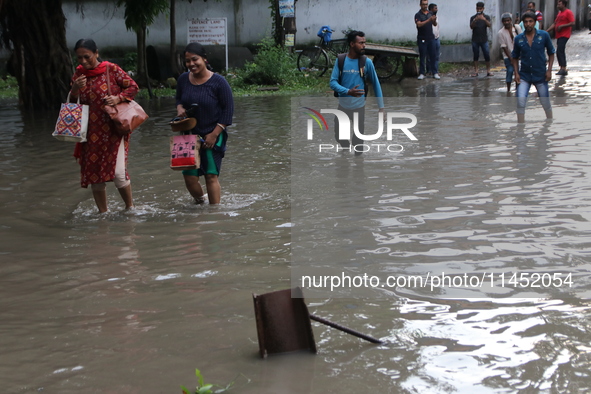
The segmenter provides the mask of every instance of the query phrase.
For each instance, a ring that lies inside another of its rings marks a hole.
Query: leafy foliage
[[[127,71],[137,71],[137,52],[127,52],[124,57],[123,61],[122,68]]]
[[[124,16],[126,27],[129,30],[138,31],[151,25],[157,16],[167,11],[169,6],[169,0],[117,0],[117,7],[125,6],[125,12]]]
[[[231,382],[225,387],[223,387],[212,384],[206,384],[200,370],[196,369],[196,375],[198,379],[198,384],[195,391],[191,391],[185,387],[181,385],[182,393],[185,394],[208,394],[219,393],[223,393],[229,390],[231,386],[233,386],[235,382]],[[214,391],[213,390],[214,386],[222,387]]]
[[[253,62],[247,63],[245,67],[244,82],[249,84],[262,85],[270,85],[283,84],[296,69],[296,58],[286,50],[280,46],[275,44],[271,39],[267,38],[257,45],[258,49]]]
[[[6,79],[0,78],[0,98],[14,98],[18,97],[18,83],[15,77],[11,76],[6,76]]]

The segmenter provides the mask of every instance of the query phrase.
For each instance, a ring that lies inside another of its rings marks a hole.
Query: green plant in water
[[[195,391],[193,393],[186,388],[187,387],[181,386],[181,387],[183,394],[210,394],[214,392],[212,390],[213,384],[206,384],[204,383],[204,379],[200,372],[200,370],[196,369],[196,375],[198,379],[198,384]]]
[[[202,375],[199,369],[195,370],[198,380],[198,384],[195,391],[191,391],[185,387],[181,385],[182,393],[185,394],[204,394],[223,393],[227,391],[234,385],[234,381],[230,382],[227,386],[223,387],[217,385],[211,384],[206,384]],[[213,391],[214,386],[221,387]]]

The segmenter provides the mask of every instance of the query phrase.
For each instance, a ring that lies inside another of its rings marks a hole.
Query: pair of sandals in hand
[[[168,123],[170,124],[173,131],[179,131],[177,132],[187,131],[192,129],[197,125],[197,121],[196,118],[190,117],[175,117]]]

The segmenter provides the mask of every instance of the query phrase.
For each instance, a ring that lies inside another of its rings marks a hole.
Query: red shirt
[[[554,22],[555,26],[554,31],[555,29],[555,37],[560,38],[564,37],[566,38],[570,38],[572,31],[572,26],[571,26],[558,30],[559,25],[560,26],[574,21],[574,15],[570,9],[566,9],[558,13]]]

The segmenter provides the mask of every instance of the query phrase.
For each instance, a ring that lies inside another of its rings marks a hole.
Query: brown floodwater
[[[207,383],[235,383],[235,393],[585,392],[591,389],[590,259],[591,183],[588,72],[573,70],[567,80],[553,82],[555,120],[545,122],[540,104],[530,100],[525,127],[517,127],[500,79],[387,84],[384,89],[392,97],[413,96],[403,103],[391,99],[392,110],[419,111],[418,141],[398,140],[406,149],[394,155],[370,152],[360,157],[331,152],[320,158],[293,141],[289,123],[305,120],[297,106],[309,99],[285,97],[236,97],[236,112],[221,176],[222,205],[193,205],[179,174],[168,168],[168,120],[175,114],[171,98],[142,102],[151,118],[132,136],[129,165],[136,209],[127,213],[111,184],[108,189],[111,212],[99,216],[89,190],[79,188],[79,168],[72,157],[73,145],[51,138],[56,113],[21,113],[13,102],[0,102],[0,276],[0,382],[5,393],[180,393],[180,385],[196,386],[195,368],[201,369]],[[303,270],[332,264],[331,258],[350,272],[401,275],[444,271],[453,273],[572,272],[573,288],[514,291],[503,289],[443,297],[438,293],[401,288],[371,289],[364,293],[311,294],[307,301],[311,312],[386,341],[379,347],[316,323],[313,327],[319,354],[298,353],[259,359],[252,295],[291,287],[294,267]],[[306,223],[303,240],[291,237],[300,222]]]

